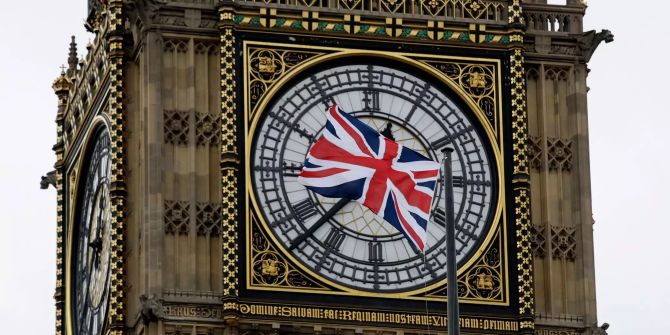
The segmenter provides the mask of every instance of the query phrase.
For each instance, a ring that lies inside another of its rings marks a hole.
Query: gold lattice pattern
[[[57,242],[56,287],[55,297],[56,303],[56,324],[55,335],[62,335],[65,298],[64,289],[64,271],[65,267],[64,260],[64,252],[65,248],[64,237],[64,219],[65,211],[63,176],[64,171],[63,158],[63,114],[67,104],[67,96],[70,86],[66,85],[57,87],[54,84],[54,89],[58,97],[58,111],[56,120],[57,130],[56,144],[55,148],[56,156],[55,186],[57,193],[57,216],[56,220],[57,228]],[[65,77],[62,73],[61,78]]]
[[[529,174],[528,167],[527,146],[528,142],[527,137],[527,123],[526,100],[526,93],[524,67],[524,57],[521,49],[515,49],[512,54],[510,59],[511,73],[510,77],[512,94],[512,110],[513,152],[514,174]]]
[[[124,186],[125,180],[125,142],[124,138],[125,124],[123,81],[124,74],[123,69],[123,0],[112,0],[108,2],[109,33],[108,37],[110,53],[110,88],[109,107],[111,146],[111,182],[113,186],[111,197],[111,224],[112,228],[111,237],[111,272],[109,316],[111,328],[115,329],[124,325],[125,297],[125,270],[124,257],[126,198]]]
[[[236,107],[236,102],[235,67],[235,38],[231,28],[225,28],[222,33],[221,38],[221,85],[222,113],[223,118],[221,124],[222,136],[222,154],[237,154]]]
[[[233,164],[237,159],[237,130],[236,107],[235,58],[235,39],[232,28],[226,26],[221,33],[221,95],[222,103],[221,144],[222,164],[228,164],[222,171],[222,204],[221,208],[222,226],[222,258],[223,293],[224,297],[236,297],[238,293],[238,266],[237,199],[237,169]]]
[[[235,37],[231,27],[224,27],[221,32],[221,107],[222,111],[221,128],[221,148],[222,182],[221,228],[222,244],[222,280],[224,297],[238,297],[238,234],[237,230],[238,210],[237,192],[238,188],[237,174],[238,170],[237,166],[238,162],[236,100],[237,94],[235,72]]]
[[[534,315],[534,302],[532,268],[532,254],[530,214],[530,197],[529,190],[522,187],[515,189],[514,196],[516,223],[516,237],[518,265],[519,297],[519,311],[521,315]]]
[[[523,13],[521,4],[521,0],[513,0],[511,4],[509,5],[508,10],[508,19],[510,24],[516,24],[523,25],[524,23]]]
[[[250,120],[257,111],[256,108],[257,104],[261,101],[265,94],[279,78],[283,77],[285,73],[297,65],[315,56],[320,55],[324,53],[290,50],[286,50],[259,48],[250,48],[249,53],[249,102]]]
[[[62,154],[58,154],[57,164],[61,165],[56,170],[57,209],[57,245],[56,288],[56,335],[62,334],[64,298],[64,255],[63,251],[65,246],[64,241],[63,226],[64,222],[63,218],[64,216],[63,181],[63,177]],[[61,138],[62,134],[59,134],[58,138]]]
[[[223,250],[222,257],[223,281],[223,297],[238,296],[238,251],[237,212],[237,173],[236,169],[230,168],[222,171],[223,200],[221,209],[222,217],[222,246]]]
[[[514,200],[517,256],[517,266],[519,294],[519,313],[522,319],[520,323],[520,330],[524,333],[529,333],[535,328],[532,320],[534,313],[534,301],[531,230],[530,215],[530,199],[528,154],[527,150],[528,140],[528,132],[526,102],[526,91],[523,49],[518,48],[513,50],[510,56],[510,71],[512,107],[513,168],[514,178]],[[520,6],[519,1],[515,0],[510,7],[510,13],[516,5],[520,17]]]

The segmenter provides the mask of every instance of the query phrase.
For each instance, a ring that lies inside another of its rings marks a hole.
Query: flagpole
[[[444,173],[443,178],[445,193],[445,208],[446,218],[445,222],[446,238],[447,274],[447,302],[448,324],[448,335],[460,335],[459,318],[459,311],[457,287],[456,264],[455,229],[452,168],[451,163],[451,156],[454,148],[447,147],[442,151],[444,155]]]

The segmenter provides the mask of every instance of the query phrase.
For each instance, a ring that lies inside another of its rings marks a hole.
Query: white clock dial
[[[355,201],[325,198],[315,194],[297,182],[297,177],[308,150],[321,133],[326,121],[326,109],[334,103],[388,137],[428,157],[438,160],[442,157],[441,149],[450,144],[455,149],[452,164],[455,181],[455,211],[457,215],[457,258],[461,263],[472,255],[489,229],[495,209],[497,178],[488,141],[474,122],[472,113],[461,108],[441,87],[404,70],[375,64],[359,64],[338,66],[315,72],[298,81],[276,99],[257,126],[252,147],[252,179],[258,206],[270,231],[289,253],[312,271],[332,281],[354,289],[378,292],[401,292],[417,289],[445,278],[446,269],[443,187],[437,186],[430,223],[425,258],[392,226]]]

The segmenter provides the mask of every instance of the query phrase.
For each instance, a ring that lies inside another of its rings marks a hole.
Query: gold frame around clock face
[[[497,194],[493,219],[478,248],[459,268],[459,281],[469,273],[491,249],[492,244],[497,244],[494,249],[499,250],[500,263],[496,270],[499,293],[494,299],[474,295],[470,300],[466,297],[463,301],[501,305],[508,305],[508,294],[505,216],[502,141],[500,109],[500,65],[498,61],[485,60],[488,67],[477,65],[478,59],[424,55],[420,58],[413,54],[330,48],[318,48],[244,41],[244,59],[245,152],[246,162],[250,162],[252,155],[251,145],[261,116],[277,93],[290,81],[301,73],[318,67],[325,62],[348,57],[372,57],[402,63],[428,74],[454,92],[463,100],[483,129],[494,158],[493,166],[497,174]],[[439,300],[443,292],[439,292],[445,281],[441,280],[424,287],[405,292],[381,293],[363,291],[328,280],[306,267],[291,255],[274,236],[260,212],[251,181],[250,163],[245,166],[247,195],[246,220],[247,250],[247,288],[251,289],[338,294],[353,294],[361,296]],[[491,98],[493,113],[485,113],[479,103],[483,95],[469,94],[460,83],[439,70],[439,64],[451,61],[467,63],[471,69],[488,69],[489,86],[494,93]],[[280,280],[258,281],[259,273],[274,274],[283,273]],[[256,238],[266,238],[259,247]],[[267,76],[258,76],[262,70]]]

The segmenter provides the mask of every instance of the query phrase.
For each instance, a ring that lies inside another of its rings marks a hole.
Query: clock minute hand
[[[334,205],[320,218],[301,235],[291,242],[289,250],[293,250],[294,249],[303,242],[335,214],[347,204],[351,201],[351,199],[343,198]]]

